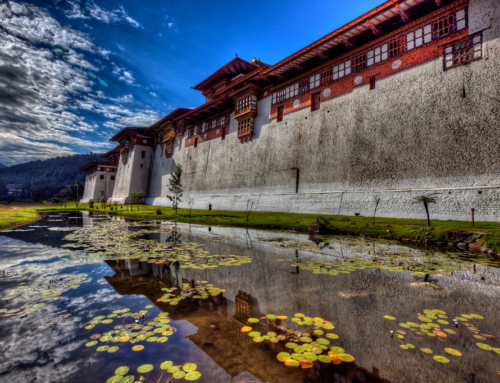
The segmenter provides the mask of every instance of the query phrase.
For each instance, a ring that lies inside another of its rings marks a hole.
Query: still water
[[[500,331],[499,324],[500,271],[497,260],[477,256],[411,248],[393,242],[341,237],[315,237],[289,232],[275,232],[148,221],[134,222],[83,212],[50,213],[37,222],[0,234],[0,382],[176,382],[180,381],[253,383],[386,382],[497,382],[500,378]]]

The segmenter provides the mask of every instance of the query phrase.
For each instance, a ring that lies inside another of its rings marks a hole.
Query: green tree
[[[105,202],[106,204],[105,191],[103,190],[100,191],[101,195],[100,201],[101,203],[101,208],[104,209],[106,208]]]
[[[144,195],[144,191],[140,190],[142,191],[136,192],[131,192],[130,195],[130,199],[133,204],[137,204],[141,202],[142,202]],[[139,210],[138,206],[137,209],[138,210]]]
[[[182,176],[182,166],[179,164],[177,164],[175,172],[171,174],[169,182],[169,190],[171,194],[167,196],[172,202],[172,206],[175,210],[175,214],[177,215],[178,203],[182,202],[181,198],[183,194],[181,178]]]
[[[428,205],[431,203],[435,203],[437,202],[437,198],[432,196],[439,194],[440,193],[433,193],[426,196],[425,195],[414,197],[414,204],[421,203],[423,203],[424,206],[426,211],[427,216],[428,226],[431,226],[430,220],[429,209]]]

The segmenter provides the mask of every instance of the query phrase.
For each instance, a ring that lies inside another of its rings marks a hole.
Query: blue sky
[[[381,3],[381,0],[362,0],[351,3],[339,0],[321,1],[257,1],[253,2],[188,0],[182,1],[121,1],[53,0],[26,2],[0,0],[0,163],[8,165],[74,153],[105,152],[114,146],[108,139],[125,126],[148,126],[178,107],[195,107],[205,102],[200,93],[190,89],[237,55],[247,61],[256,57],[269,64],[275,63]]]

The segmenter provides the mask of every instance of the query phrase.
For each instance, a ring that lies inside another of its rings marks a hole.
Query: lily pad
[[[85,344],[86,347],[91,347],[97,344],[99,342],[95,341],[91,341]]]
[[[173,362],[171,361],[167,361],[163,362],[160,366],[160,367],[162,370],[166,370],[171,367],[173,366]]]
[[[433,356],[433,359],[440,363],[449,363],[450,361],[449,359],[443,356],[438,355],[434,355],[436,356]]]
[[[285,352],[281,352],[277,354],[277,359],[282,362],[286,360],[286,359],[290,359],[291,357],[291,355],[289,353]]]
[[[124,376],[118,375],[116,375],[112,377],[107,380],[106,383],[118,383],[122,381],[123,377]]]
[[[196,371],[197,365],[193,363],[187,363],[183,365],[182,369],[186,372]]]
[[[144,347],[143,345],[135,345],[137,346],[133,346],[132,349],[134,351],[141,351],[145,348]]]
[[[341,354],[339,353],[343,353],[346,351],[343,348],[334,346],[335,347],[331,347],[330,350],[334,353]]]
[[[185,372],[183,371],[176,371],[173,375],[174,379],[181,379],[185,377]]]
[[[259,319],[255,318],[250,318],[249,317],[248,322],[253,323],[259,323]]]
[[[339,353],[338,356],[339,359],[344,362],[352,362],[356,359],[351,355],[346,353]]]
[[[386,315],[385,315],[382,317],[388,320],[396,320],[396,318],[392,316]]]
[[[129,367],[125,366],[121,366],[115,370],[115,375],[119,375],[123,376],[127,374],[129,371]]]
[[[101,346],[97,348],[96,351],[100,352],[107,351],[109,348],[109,346]]]
[[[291,342],[289,342],[285,344],[285,347],[293,349],[297,348],[299,345],[297,343]]]
[[[110,347],[108,350],[108,353],[113,353],[117,351],[118,351],[119,347],[115,346],[112,346],[114,347]]]
[[[241,332],[250,332],[252,331],[252,327],[248,326],[245,326],[241,328]]]
[[[255,331],[253,331],[248,334],[248,335],[253,338],[254,337],[260,336],[261,334],[262,333]]]
[[[421,351],[428,354],[432,354],[433,353],[431,349],[427,348],[420,348]]]
[[[265,337],[259,336],[255,336],[254,338],[253,336],[253,341],[257,343],[259,343],[263,342],[264,338]]]
[[[154,366],[150,364],[146,364],[137,368],[137,372],[142,373],[140,374],[149,372],[153,370]]]
[[[482,349],[487,350],[488,350],[488,351],[493,349],[492,347],[486,344],[482,343],[476,343],[477,346]]]
[[[318,361],[325,363],[331,363],[332,361],[332,359],[326,355],[320,355],[317,357]]]
[[[201,377],[201,373],[198,371],[191,371],[185,375],[184,379],[188,381],[193,381],[199,379]]]
[[[277,318],[276,315],[271,314],[267,314],[269,315],[266,315],[266,319],[267,318],[271,320],[275,320]]]
[[[458,356],[462,356],[462,353],[459,351],[455,349],[451,348],[446,348],[443,350],[452,355]]]

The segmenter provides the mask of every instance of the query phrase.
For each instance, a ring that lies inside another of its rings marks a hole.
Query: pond
[[[176,382],[180,381],[253,383],[392,382],[497,382],[500,374],[500,329],[498,325],[500,305],[500,272],[498,260],[470,254],[407,247],[396,242],[337,236],[310,237],[304,234],[148,221],[133,221],[84,212],[59,212],[46,215],[39,221],[0,234],[0,382]]]

